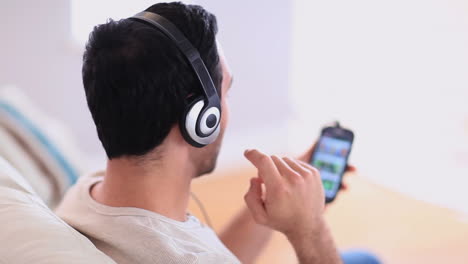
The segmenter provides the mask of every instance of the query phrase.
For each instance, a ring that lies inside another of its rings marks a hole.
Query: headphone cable
[[[203,204],[199,198],[192,192],[190,192],[191,195],[194,201],[195,201],[203,215],[204,218],[208,226],[212,229],[213,229],[212,223],[208,214]]]

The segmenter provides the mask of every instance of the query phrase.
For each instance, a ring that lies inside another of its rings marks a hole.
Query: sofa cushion
[[[88,239],[72,228],[54,214],[37,195],[23,177],[3,159],[0,157],[0,225],[3,229],[0,233],[0,263],[36,263],[40,264],[71,263],[116,263],[97,249]]]

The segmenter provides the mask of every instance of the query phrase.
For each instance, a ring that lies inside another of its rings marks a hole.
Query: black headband
[[[175,25],[160,15],[150,12],[143,11],[130,18],[131,19],[137,21],[142,21],[156,28],[162,32],[174,42],[179,49],[185,56],[196,74],[201,84],[204,94],[208,101],[206,107],[211,106],[220,107],[220,99],[212,79],[198,51]]]

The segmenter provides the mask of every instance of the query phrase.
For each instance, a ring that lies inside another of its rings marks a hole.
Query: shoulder
[[[103,172],[99,172],[95,173],[81,176],[78,180],[66,193],[62,200],[58,206],[55,210],[55,213],[65,220],[72,215],[83,213],[83,209],[84,210],[89,207],[87,205],[91,198],[89,192],[90,188],[96,183],[102,180],[104,173]]]

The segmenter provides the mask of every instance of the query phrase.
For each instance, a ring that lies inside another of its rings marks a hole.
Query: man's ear
[[[174,124],[169,131],[169,132],[165,139],[163,144],[168,145],[172,145],[172,146],[176,145],[178,146],[186,144],[188,144],[183,137],[178,123],[176,124]]]
[[[173,144],[179,146],[186,146],[190,148],[199,149],[195,147],[194,147],[189,143],[187,142],[182,134],[182,133],[179,122],[178,124],[173,125],[170,130],[165,140],[170,140],[172,145]]]

